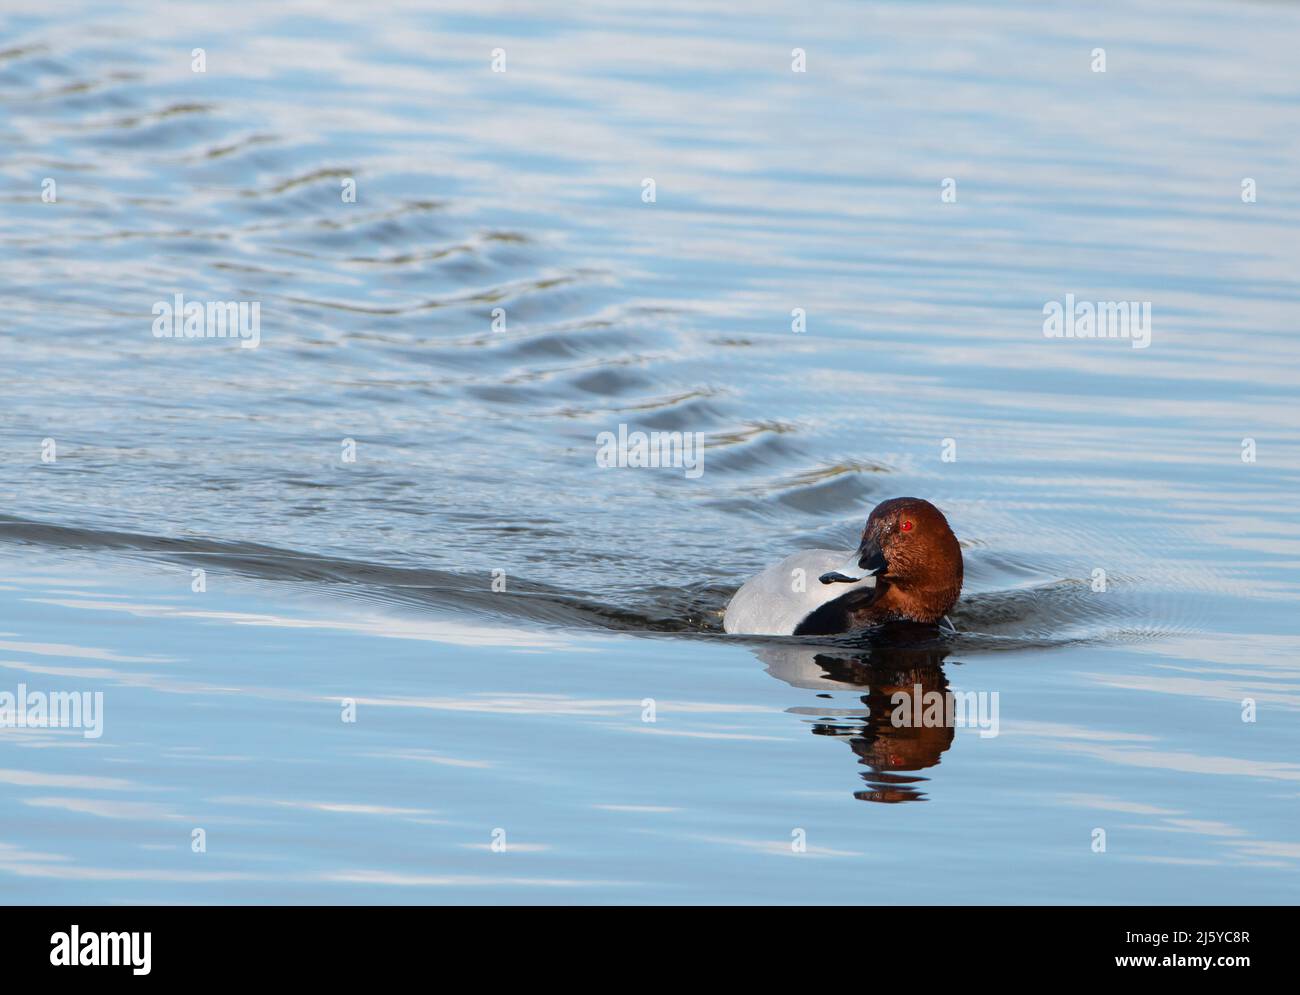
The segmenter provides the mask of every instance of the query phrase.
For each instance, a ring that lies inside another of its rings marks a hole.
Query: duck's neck
[[[926,586],[890,583],[871,607],[871,611],[877,618],[894,617],[925,623],[936,623],[950,611],[959,596],[961,583],[959,578],[955,583]]]

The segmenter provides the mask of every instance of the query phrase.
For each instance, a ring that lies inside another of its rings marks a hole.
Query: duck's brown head
[[[945,616],[957,601],[963,581],[963,563],[959,543],[943,514],[927,500],[901,496],[881,503],[871,512],[850,566],[859,577],[836,572],[822,576],[823,583],[853,580],[871,573],[877,577],[876,595],[863,610],[873,620],[900,618],[925,623],[935,623]]]

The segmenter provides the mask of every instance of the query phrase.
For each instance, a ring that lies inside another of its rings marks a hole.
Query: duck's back
[[[853,591],[875,587],[875,577],[867,577],[855,583],[821,584],[819,577],[840,567],[851,554],[848,550],[818,550],[799,551],[763,571],[745,583],[734,595],[725,612],[723,623],[726,632],[734,634],[773,635],[792,635],[799,625],[819,608]]]

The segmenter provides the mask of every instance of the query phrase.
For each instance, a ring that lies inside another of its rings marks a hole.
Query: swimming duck
[[[892,620],[937,623],[956,603],[963,581],[963,563],[959,543],[942,513],[930,501],[901,496],[878,504],[869,515],[859,546],[855,551],[808,550],[797,552],[747,581],[734,595],[724,614],[724,630],[731,634],[794,635],[822,635],[849,632]]]

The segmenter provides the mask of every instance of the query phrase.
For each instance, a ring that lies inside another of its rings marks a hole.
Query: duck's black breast
[[[794,628],[793,635],[832,635],[851,631],[855,626],[861,624],[861,612],[879,599],[886,585],[879,581],[875,588],[857,589],[822,605],[807,616]]]

